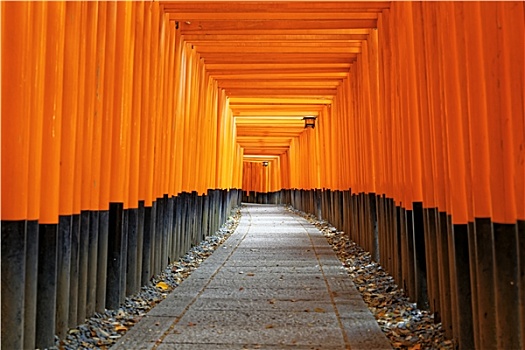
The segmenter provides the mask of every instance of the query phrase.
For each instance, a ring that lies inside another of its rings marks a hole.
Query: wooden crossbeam
[[[242,21],[203,20],[179,22],[179,28],[182,34],[187,34],[189,33],[196,34],[200,33],[205,34],[209,34],[225,32],[236,32],[246,30],[264,31],[293,30],[303,29],[307,30],[318,29],[338,30],[345,29],[377,28],[377,19],[358,19],[330,20],[285,20],[281,21],[264,20]]]
[[[242,43],[275,42],[280,42],[284,41],[292,43],[295,42],[299,43],[304,42],[323,42],[327,43],[334,42],[349,42],[366,40],[368,36],[367,30],[359,29],[353,29],[351,30],[343,30],[347,33],[340,33],[343,31],[321,34],[322,33],[302,34],[298,33],[294,34],[289,32],[285,33],[281,32],[269,34],[259,34],[255,37],[249,34],[244,31],[233,34],[191,34],[187,33],[182,37],[185,41],[196,44],[203,43],[214,43],[221,42],[226,44],[239,42]]]
[[[259,13],[263,14],[276,13],[294,13],[299,14],[311,12],[331,12],[335,13],[348,12],[377,12],[390,7],[390,1],[320,1],[316,2],[310,1],[217,1],[210,2],[196,1],[173,1],[161,0],[160,3],[166,12],[189,13],[250,13]]]

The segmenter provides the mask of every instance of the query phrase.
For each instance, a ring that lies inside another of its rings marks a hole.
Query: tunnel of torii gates
[[[525,345],[525,219],[524,2],[197,2],[175,1],[93,2],[30,2],[2,2],[2,77],[1,346],[6,349],[47,347],[94,313],[115,308],[189,248],[217,229],[241,201],[287,204],[327,220],[370,252],[420,307],[430,309],[442,323],[448,337],[456,339],[462,349],[523,349]],[[305,128],[305,116],[315,117],[315,127]]]

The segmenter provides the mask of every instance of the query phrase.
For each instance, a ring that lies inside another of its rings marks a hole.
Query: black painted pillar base
[[[102,210],[104,211],[99,211],[98,232],[97,275],[96,298],[96,309],[95,311],[100,313],[104,312],[106,304],[107,273],[108,249],[109,220],[109,210]]]
[[[454,338],[454,327],[457,328],[455,324],[457,319],[456,314],[457,306],[453,307],[455,300],[455,296],[451,290],[453,287],[452,279],[455,279],[456,270],[451,267],[455,264],[454,247],[454,242],[452,228],[452,217],[443,212],[439,213],[436,208],[437,217],[438,237],[438,252],[440,288],[440,297],[442,297],[440,303],[442,311],[442,322],[446,337],[450,338]]]
[[[168,238],[169,224],[168,201],[168,196],[164,195],[162,199],[162,204],[163,204],[160,230],[159,245],[160,243],[159,249],[160,257],[159,262],[158,269],[157,273],[161,273],[168,264]]]
[[[495,263],[495,284],[497,335],[497,345],[498,349],[523,349],[525,344],[521,344],[521,334],[524,325],[520,326],[519,288],[518,233],[518,226],[515,224],[507,224],[493,223]]]
[[[394,199],[389,199],[388,204],[388,211],[392,224],[391,231],[394,256],[399,256],[404,258],[407,263],[405,267],[408,275],[408,277],[404,282],[404,287],[407,288],[407,293],[412,290],[412,294],[415,294],[415,272],[413,240],[408,240],[408,229],[409,225],[413,230],[412,219],[412,213],[410,210],[410,221],[408,221],[407,210],[399,206],[396,206]],[[403,281],[403,262],[399,259],[395,259],[396,263],[394,273],[394,278],[399,281]],[[406,255],[403,257],[402,253],[403,248]],[[402,236],[404,240],[404,246],[402,246]],[[410,250],[411,254],[408,253]]]
[[[197,194],[196,197],[196,201],[195,214],[194,212],[195,218],[195,224],[196,234],[197,238],[196,243],[197,244],[204,239],[204,233],[202,224],[203,212],[203,197]]]
[[[469,248],[468,225],[453,225],[453,230],[455,265],[455,283],[456,289],[452,292],[456,294],[457,298],[458,316],[458,332],[459,336],[458,341],[460,349],[474,349],[473,317],[472,310],[472,296],[470,280],[471,276],[470,265]]]
[[[373,193],[369,194],[370,207],[370,211],[372,223],[372,247],[371,254],[373,261],[379,261],[380,257],[379,250],[379,227],[378,218],[377,201],[380,199]]]
[[[54,345],[56,310],[57,286],[57,254],[58,232],[58,224],[40,224],[39,231],[38,277],[36,335],[36,348],[47,348]]]
[[[110,203],[109,214],[108,249],[107,278],[108,282],[106,288],[106,308],[110,309],[114,309],[118,308],[125,295],[125,265],[123,261],[126,256],[124,241],[127,241],[126,232],[126,226],[127,222],[122,203]]]
[[[422,203],[416,201],[413,205],[412,217],[413,221],[413,237],[415,256],[416,289],[417,300],[416,300],[418,308],[429,310],[429,303],[427,289],[427,273],[425,249],[424,222],[423,210]],[[409,244],[409,255],[410,253],[410,243]],[[410,236],[408,241],[410,242]]]
[[[203,203],[202,224],[203,236],[208,236],[212,234],[210,229],[209,228],[209,221],[210,205],[210,201],[209,194],[203,196]]]
[[[143,245],[144,239],[145,215],[145,205],[144,201],[139,201],[138,212],[138,220],[137,243],[137,282],[139,286],[143,286],[142,279],[142,275],[143,255],[144,249]]]
[[[517,220],[518,234],[518,240],[519,262],[519,282],[520,296],[519,298],[520,304],[521,340],[522,348],[525,347],[525,289],[525,220]]]
[[[182,237],[182,221],[183,219],[182,214],[183,204],[182,199],[180,194],[175,197],[174,212],[174,217],[175,227],[174,225],[175,233],[175,260],[179,259],[183,255],[182,244],[183,246]],[[209,190],[208,195],[209,197]]]
[[[80,269],[79,263],[80,245],[80,229],[81,221],[80,214],[76,214],[72,217],[71,240],[71,249],[70,280],[69,303],[69,308],[68,327],[73,328],[78,324],[77,320],[78,310],[78,293]]]
[[[57,298],[56,321],[56,335],[61,339],[65,337],[67,333],[69,321],[69,300],[70,284],[71,262],[71,240],[72,216],[60,216],[59,218],[57,260]]]
[[[161,197],[156,200],[157,205],[155,233],[153,237],[152,246],[152,256],[153,260],[152,262],[153,270],[153,275],[157,275],[161,271],[162,251],[162,242],[164,222],[164,198]]]
[[[98,257],[99,223],[99,211],[90,211],[89,241],[88,242],[88,278],[87,287],[86,310],[86,317],[90,317],[94,314],[96,307],[97,276],[98,268],[97,264],[98,262]]]
[[[180,227],[181,252],[182,256],[188,249],[189,245],[189,238],[188,229],[189,227],[187,217],[188,210],[189,204],[189,194],[183,191],[180,195],[180,217],[181,215]]]
[[[420,305],[424,305],[424,302],[426,294],[426,278],[424,275],[419,276],[416,272],[417,271],[416,264],[414,248],[414,216],[412,210],[407,210],[401,209],[405,211],[406,220],[407,250],[406,254],[408,281],[407,279],[408,290],[410,291],[410,295],[417,304],[418,299],[421,300]],[[419,281],[421,277],[425,277],[421,282],[422,284],[418,286]]]
[[[139,279],[137,275],[137,255],[138,249],[137,245],[138,239],[138,229],[139,225],[138,216],[138,209],[128,209],[128,240],[126,282],[126,294],[129,295],[135,294],[139,288]]]
[[[472,314],[472,318],[473,322],[472,326],[473,330],[474,346],[475,349],[479,349],[480,339],[480,327],[478,305],[478,299],[477,268],[477,260],[476,237],[475,227],[474,222],[468,222],[468,243],[469,255],[470,277],[470,282]]]
[[[19,349],[23,347],[24,341],[24,296],[26,269],[25,245],[26,237],[26,220],[18,221],[1,221],[1,284],[1,349]]]
[[[78,289],[77,314],[77,324],[81,324],[85,322],[86,316],[87,297],[88,271],[88,257],[89,235],[90,213],[89,211],[81,211],[80,218],[79,250],[79,266]]]
[[[30,221],[27,221],[26,234],[26,270],[25,281],[34,281],[31,283],[25,283],[24,323],[24,349],[35,349],[36,325],[37,299],[37,283],[33,282],[38,280],[38,244],[39,226],[38,221],[34,220]],[[2,257],[4,257],[3,252],[2,253]]]
[[[430,309],[434,314],[434,321],[437,323],[441,322],[442,316],[442,311],[441,302],[442,298],[440,289],[439,268],[439,250],[443,248],[439,239],[440,232],[437,232],[437,210],[434,208],[430,209],[427,208],[423,209],[424,225],[423,248],[425,253],[425,257],[427,270],[427,289]]]
[[[175,197],[168,197],[167,211],[168,217],[168,245],[167,243],[168,254],[167,261],[168,265],[174,262],[176,254],[175,249],[176,246],[175,241],[175,216],[174,212],[175,208]]]
[[[321,190],[317,189],[315,191],[315,202],[316,208],[315,213],[316,211],[316,216],[318,220],[322,220],[323,219],[322,210],[322,194]]]
[[[146,206],[144,209],[144,221],[142,259],[141,284],[146,285],[150,280],[153,276],[151,269],[151,257],[152,243],[151,241],[152,237],[152,233],[155,229],[155,219],[156,215],[154,206]]]
[[[494,244],[492,226],[492,221],[488,218],[476,218],[474,222],[475,232],[477,279],[477,305],[479,329],[479,344],[476,344],[476,348],[483,349],[493,349],[497,348],[496,331],[496,310],[495,306],[494,273],[494,259],[493,248]]]

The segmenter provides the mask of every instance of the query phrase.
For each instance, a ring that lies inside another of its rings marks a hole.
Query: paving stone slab
[[[288,310],[292,312],[315,312],[315,308],[326,310],[334,307],[330,300],[319,300],[314,303],[310,300],[295,299],[275,298],[268,299],[234,298],[230,299],[209,297],[200,297],[195,302],[192,307],[195,310],[229,310],[233,311],[240,310],[266,311],[271,310]],[[349,308],[353,307],[353,304],[349,304]]]
[[[199,343],[248,344],[252,343],[266,345],[264,344],[274,345],[278,344],[285,345],[307,345],[330,346],[337,346],[344,350],[344,343],[340,330],[332,326],[326,327],[306,327],[302,326],[298,327],[280,327],[276,326],[268,328],[271,325],[261,325],[257,329],[256,327],[206,328],[197,325],[183,327],[181,326],[175,327],[174,331],[179,333],[171,333],[164,338],[163,344],[194,343]]]
[[[176,317],[182,316],[190,304],[196,300],[197,295],[193,295],[189,296],[185,295],[180,297],[167,299],[164,300],[147,313],[148,316]]]
[[[297,277],[293,279],[287,278],[280,279],[276,277],[274,278],[251,278],[249,277],[241,279],[227,280],[222,278],[211,281],[207,288],[214,289],[237,289],[241,288],[248,289],[259,289],[262,284],[272,289],[282,290],[283,289],[303,289],[309,291],[312,293],[316,293],[316,291],[326,290],[326,284],[318,283],[319,282],[298,279]],[[290,283],[295,283],[294,287],[290,286]]]
[[[258,274],[248,270],[241,275],[234,275],[218,274],[208,285],[209,288],[236,288],[240,287],[251,288],[257,288],[261,285],[266,285],[275,288],[286,288],[291,286],[296,286],[296,288],[326,289],[326,284],[324,279],[312,279],[300,276],[295,274],[291,276],[290,275],[276,274]]]
[[[255,298],[259,299],[266,298],[284,298],[293,299],[316,300],[326,298],[327,292],[326,290],[322,291],[325,293],[315,293],[311,291],[303,290],[299,290],[292,287],[284,289],[277,289],[264,286],[259,288],[247,288],[227,290],[216,288],[217,289],[208,288],[204,290],[201,296],[221,296],[227,298]]]
[[[282,260],[272,259],[249,260],[237,259],[228,259],[228,267],[242,267],[246,266],[263,267],[300,267],[314,267],[318,266],[318,261],[310,259],[299,259],[295,260],[282,258]]]
[[[341,320],[346,333],[352,350],[384,349],[391,349],[391,345],[387,338],[383,335],[377,323],[371,316],[364,313],[353,313],[352,316],[346,317],[342,317]],[[378,335],[380,336],[373,336]]]
[[[127,350],[130,349],[152,349],[155,344],[169,329],[175,320],[176,319],[172,317],[152,316],[146,315],[119,340],[111,349]]]
[[[337,317],[334,309],[332,305],[324,305],[326,308],[317,307],[312,309],[296,310],[294,311],[281,309],[267,310],[254,310],[247,308],[239,310],[215,310],[211,312],[208,310],[197,310],[184,314],[175,327],[181,327],[183,328],[194,327],[234,329],[255,329],[268,328],[305,327],[309,328],[314,327],[330,327],[337,323]]]

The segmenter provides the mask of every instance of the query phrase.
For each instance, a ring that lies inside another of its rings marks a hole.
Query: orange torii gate
[[[175,1],[85,2],[2,2],[2,346],[8,349],[46,347],[95,312],[115,307],[210,231],[215,231],[240,200],[288,204],[328,220],[373,254],[418,305],[429,308],[440,319],[448,336],[458,340],[460,348],[523,348],[525,344],[525,211],[524,10],[522,2],[374,2],[345,1],[323,2],[209,2]],[[316,128],[304,128],[303,116],[316,116]]]

